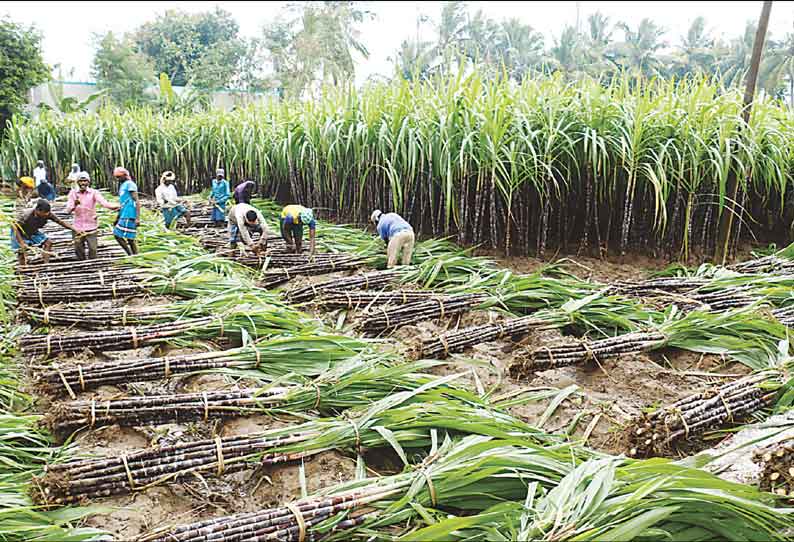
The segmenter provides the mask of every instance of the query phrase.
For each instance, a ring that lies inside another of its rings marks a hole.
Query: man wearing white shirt
[[[176,187],[173,183],[175,179],[175,174],[171,171],[165,171],[161,177],[161,182],[155,191],[156,199],[162,211],[166,227],[170,228],[173,223],[184,215],[187,227],[191,226],[190,214],[187,208],[179,203]]]
[[[231,208],[229,215],[229,231],[231,248],[235,249],[241,240],[245,247],[257,253],[267,249],[267,244],[268,230],[263,216],[259,210],[246,203],[239,203]],[[260,240],[255,244],[251,237],[251,233],[260,233]]]
[[[43,160],[38,160],[37,166],[33,171],[33,176],[36,182],[36,187],[37,189],[42,182],[46,182],[47,176],[46,171]]]

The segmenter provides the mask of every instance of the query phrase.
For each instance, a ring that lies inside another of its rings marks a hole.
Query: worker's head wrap
[[[37,162],[37,166],[40,167],[44,167],[44,161],[42,160],[38,160]]]
[[[382,214],[381,210],[375,209],[377,210],[374,210],[371,216],[371,221],[375,224],[377,224]]]
[[[20,180],[21,184],[31,189],[35,187],[35,181],[32,177],[26,176],[20,178]]]
[[[304,208],[299,214],[299,217],[302,224],[310,224],[314,219],[313,209]]]
[[[129,177],[130,175],[128,170],[123,167],[119,166],[118,166],[114,169],[113,173],[113,177]]]
[[[75,163],[74,162],[71,166],[71,173],[78,173],[79,171],[79,165]]]
[[[162,184],[166,181],[174,181],[175,179],[175,175],[173,171],[168,170],[162,173],[160,180]]]
[[[81,171],[83,172],[79,172],[77,177],[77,181],[89,181],[90,183],[90,175],[85,171]]]
[[[219,168],[217,169],[216,170],[216,176],[218,175],[222,176],[226,174],[225,173],[224,169],[220,168]]]

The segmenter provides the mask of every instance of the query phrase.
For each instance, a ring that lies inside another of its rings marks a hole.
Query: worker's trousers
[[[396,265],[398,257],[402,250],[402,257],[401,261],[402,265],[409,265],[411,262],[413,249],[415,242],[415,236],[413,230],[403,230],[393,235],[389,241],[387,248],[388,262],[386,267],[391,268]]]
[[[85,246],[88,245],[88,259],[96,259],[97,255],[97,248],[98,244],[96,231],[83,235],[81,238],[74,234],[73,235],[73,240],[75,252],[78,260],[86,260],[86,253]]]

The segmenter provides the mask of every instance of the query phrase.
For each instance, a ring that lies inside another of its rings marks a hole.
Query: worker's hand
[[[140,219],[138,218],[136,218],[135,223],[136,227],[139,227],[140,225]]]

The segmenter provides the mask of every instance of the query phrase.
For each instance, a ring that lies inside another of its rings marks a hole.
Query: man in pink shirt
[[[96,207],[97,203],[108,209],[119,210],[119,204],[111,203],[105,200],[99,191],[89,187],[91,177],[84,171],[78,174],[77,182],[78,188],[70,191],[65,212],[68,214],[74,212],[74,227],[83,232],[83,235],[73,235],[75,252],[78,260],[86,260],[85,245],[88,244],[88,259],[95,259],[97,255],[97,222]]]

